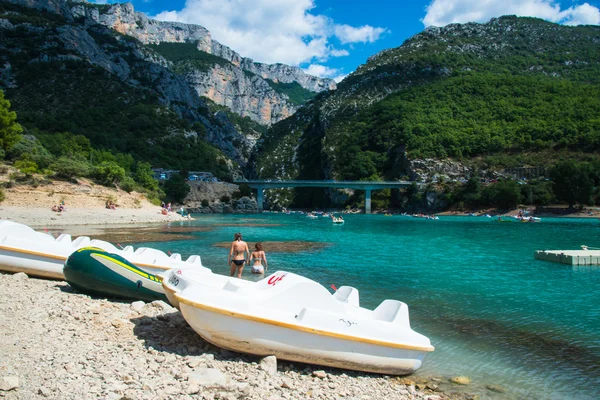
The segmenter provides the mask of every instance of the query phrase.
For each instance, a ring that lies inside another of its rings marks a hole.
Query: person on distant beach
[[[232,242],[230,252],[228,258],[228,263],[231,267],[230,272],[230,276],[234,276],[237,270],[237,277],[241,279],[244,264],[249,262],[250,251],[246,242],[242,240],[242,234],[238,232],[234,236],[234,241]]]
[[[255,274],[262,274],[266,271],[268,271],[268,265],[266,255],[260,242],[255,244],[255,251],[252,252],[250,257],[253,261],[253,266],[252,264],[251,272]],[[264,266],[263,268],[262,261],[264,261]]]

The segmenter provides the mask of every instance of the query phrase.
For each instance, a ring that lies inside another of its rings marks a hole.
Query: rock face
[[[209,71],[205,72],[198,70],[191,71],[185,75],[187,81],[197,92],[201,96],[207,97],[218,104],[226,106],[233,111],[262,124],[269,125],[289,116],[297,110],[298,106],[291,104],[278,93],[273,90],[265,80],[256,75],[249,75],[243,70],[231,64],[215,65]]]
[[[191,188],[190,192],[184,200],[185,207],[188,213],[258,213],[258,206],[256,200],[248,197],[243,197],[239,199],[232,199],[235,192],[239,190],[239,185],[222,182],[213,182],[192,181],[188,182]]]
[[[11,3],[39,10],[44,15],[56,14],[59,18],[51,17],[53,27],[31,23],[23,23],[18,20],[0,19],[0,29],[14,32],[18,29],[36,38],[40,43],[30,62],[41,63],[76,61],[102,68],[134,90],[150,90],[162,105],[170,108],[187,121],[200,123],[205,129],[194,128],[184,134],[205,140],[219,149],[236,165],[232,170],[245,167],[252,149],[264,127],[291,115],[299,108],[299,103],[292,101],[283,89],[273,89],[278,84],[297,84],[309,93],[335,88],[335,82],[308,75],[298,68],[279,64],[271,65],[256,63],[213,40],[209,31],[202,26],[153,20],[135,11],[132,4],[99,5],[82,1],[48,0],[7,0]],[[150,46],[160,43],[193,44],[199,53],[209,57],[203,68],[194,67],[179,69],[174,61],[167,59]],[[3,68],[0,73],[7,87],[14,87],[15,83],[11,76],[18,76],[19,71],[0,56]],[[264,126],[260,129],[238,121],[236,113]],[[206,98],[229,108],[232,113],[217,111]]]
[[[195,43],[198,50],[219,57],[227,62],[224,66],[215,63],[208,71],[197,69],[185,76],[200,96],[205,96],[218,104],[227,106],[234,112],[266,126],[286,118],[297,110],[298,106],[289,101],[289,97],[272,89],[266,81],[267,79],[277,83],[289,83],[296,82],[305,89],[312,92],[335,89],[336,85],[332,79],[323,79],[308,75],[299,68],[282,64],[269,65],[255,62],[249,58],[245,58],[229,48],[212,39],[209,31],[203,27],[198,25],[153,20],[141,13],[135,12],[131,3],[113,5],[104,12],[85,4],[74,5],[71,12],[75,18],[84,17],[91,21],[108,27],[124,35],[134,37],[144,44],[175,43]]]

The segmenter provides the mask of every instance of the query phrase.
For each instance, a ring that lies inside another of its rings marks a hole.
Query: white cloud
[[[324,62],[330,58],[350,55],[348,49],[335,49],[331,43],[332,36],[338,36],[342,44],[357,42],[370,43],[378,39],[386,29],[367,26],[355,28],[348,25],[338,25],[328,16],[311,13],[315,6],[314,0],[187,0],[184,8],[178,11],[164,11],[153,17],[160,20],[199,24],[205,27],[211,32],[212,38],[236,51],[245,57],[249,57],[259,62],[297,65],[315,62]],[[338,35],[338,31],[344,32]]]
[[[338,57],[347,56],[351,53],[347,52],[349,51],[344,49],[339,50],[335,49],[332,48],[330,51],[330,55],[333,57]]]
[[[570,10],[566,18],[564,23],[567,25],[600,25],[600,10],[596,7],[592,6],[585,2],[583,5],[568,9]]]
[[[600,9],[586,3],[564,9],[554,0],[433,0],[426,9],[427,15],[421,20],[425,26],[443,26],[450,23],[485,22],[494,17],[505,15],[512,15],[536,17],[555,22],[572,25],[587,24],[600,24]]]
[[[308,67],[303,69],[307,74],[319,77],[326,78],[330,78],[334,80],[337,84],[349,74],[343,74],[339,69],[333,68],[318,64],[312,64]]]
[[[381,35],[387,31],[385,28],[375,28],[369,25],[356,28],[349,25],[344,24],[335,26],[335,34],[343,44],[360,42],[365,43],[372,43],[379,39]]]
[[[308,66],[310,67],[304,68],[305,72],[311,75],[317,76],[320,77],[331,77],[336,75],[340,72],[337,69],[318,64],[312,64]]]

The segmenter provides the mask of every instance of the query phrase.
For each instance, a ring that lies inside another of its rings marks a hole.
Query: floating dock
[[[537,250],[534,255],[536,259],[571,265],[588,266],[600,265],[600,250]]]

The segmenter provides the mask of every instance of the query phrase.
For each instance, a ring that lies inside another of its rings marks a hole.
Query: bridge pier
[[[263,212],[263,201],[264,203],[263,194],[263,187],[257,187],[257,202],[258,212],[261,213]]]
[[[365,189],[365,214],[371,214],[371,189]]]

